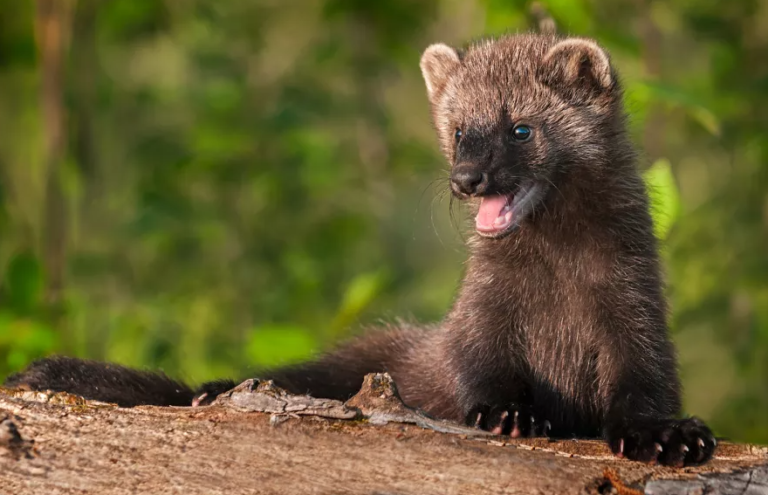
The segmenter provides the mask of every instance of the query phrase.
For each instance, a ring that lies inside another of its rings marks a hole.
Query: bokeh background
[[[0,378],[42,355],[61,353],[159,369],[193,382],[224,376],[247,376],[249,369],[304,359],[375,321],[402,318],[437,321],[450,305],[462,271],[464,215],[447,200],[446,166],[437,151],[418,65],[420,53],[432,41],[460,44],[479,36],[529,29],[537,23],[528,2],[507,0],[2,0],[0,11]],[[658,232],[663,239],[674,337],[679,346],[686,410],[708,419],[719,434],[740,440],[768,443],[768,3],[758,0],[551,0],[542,2],[563,32],[596,37],[612,54],[625,82],[633,136],[645,153],[641,164],[656,192]]]

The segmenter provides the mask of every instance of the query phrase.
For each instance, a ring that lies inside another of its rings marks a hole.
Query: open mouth
[[[476,230],[482,236],[492,238],[499,238],[507,234],[519,226],[523,219],[532,213],[535,207],[542,199],[545,191],[543,186],[539,183],[531,180],[523,183],[513,192],[509,194],[482,196],[476,219]]]

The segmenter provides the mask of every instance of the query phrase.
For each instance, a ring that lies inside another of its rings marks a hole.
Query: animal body
[[[521,34],[480,41],[460,51],[442,44],[431,45],[422,55],[421,66],[440,147],[451,166],[451,192],[475,210],[475,231],[469,241],[469,261],[455,303],[443,321],[431,327],[401,325],[370,332],[309,363],[266,371],[262,376],[293,392],[346,400],[358,390],[366,373],[386,371],[392,375],[405,402],[437,417],[460,421],[502,434],[516,436],[604,437],[614,452],[632,459],[675,465],[703,463],[711,457],[717,442],[705,424],[696,418],[680,418],[680,390],[674,349],[668,337],[666,307],[647,194],[637,168],[637,156],[627,134],[620,83],[607,53],[593,40],[538,34]],[[96,362],[54,357],[33,363],[28,369],[8,379],[6,385],[66,391],[127,406],[140,404],[183,405],[203,403],[235,385],[227,380],[209,383],[196,391],[164,376]]]

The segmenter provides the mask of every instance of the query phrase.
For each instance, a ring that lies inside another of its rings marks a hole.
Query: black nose
[[[466,195],[480,194],[484,192],[487,187],[488,181],[487,174],[481,172],[474,167],[457,167],[452,171],[451,180],[454,190]]]

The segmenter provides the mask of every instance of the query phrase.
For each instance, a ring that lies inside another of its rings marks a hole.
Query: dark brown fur
[[[510,192],[526,178],[546,184],[546,195],[512,233],[498,238],[472,237],[466,274],[453,308],[442,323],[432,328],[401,326],[378,331],[353,341],[312,363],[263,373],[291,391],[345,399],[358,389],[366,372],[388,371],[394,378],[405,402],[433,415],[517,435],[548,433],[558,436],[605,436],[614,451],[632,458],[674,464],[703,462],[711,456],[716,442],[705,425],[694,418],[679,420],[680,392],[673,346],[669,341],[659,259],[644,185],[636,167],[636,156],[626,131],[620,86],[606,53],[592,41],[543,35],[518,35],[475,43],[461,54],[442,44],[429,47],[421,61],[441,148],[452,166],[482,170],[489,179],[482,194],[456,194],[476,204],[478,196]],[[52,379],[80,366],[78,361],[61,359],[36,363],[28,371],[10,379],[9,384],[64,389],[97,398],[101,395],[82,381]],[[510,128],[522,121],[535,130],[530,142],[520,144],[509,141]],[[214,395],[233,385],[227,381],[206,385],[201,391]],[[142,390],[133,390],[130,405],[141,402]],[[464,130],[460,141],[455,138],[456,128]],[[40,372],[46,365],[57,370]]]

